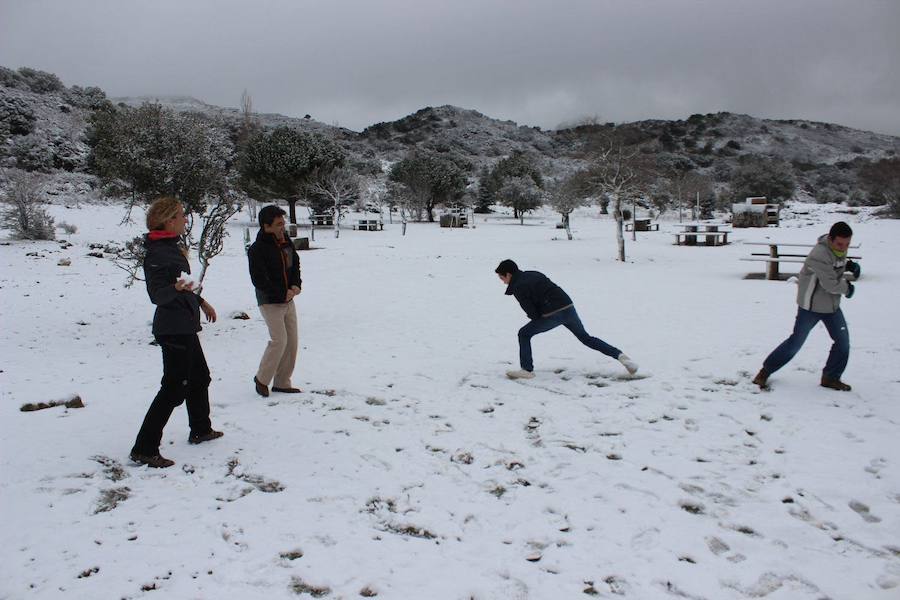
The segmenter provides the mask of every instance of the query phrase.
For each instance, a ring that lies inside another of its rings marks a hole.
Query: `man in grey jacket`
[[[841,391],[850,391],[851,387],[840,380],[849,358],[849,335],[846,322],[840,307],[841,296],[853,297],[854,285],[843,276],[849,270],[857,280],[861,274],[859,264],[847,259],[847,252],[851,242],[852,230],[846,222],[836,222],[827,234],[820,237],[817,244],[808,255],[800,272],[797,298],[798,310],[792,334],[773,351],[765,360],[762,368],[753,380],[753,384],[766,387],[768,378],[791,360],[801,348],[810,332],[819,321],[823,322],[833,342],[821,379],[821,386]]]

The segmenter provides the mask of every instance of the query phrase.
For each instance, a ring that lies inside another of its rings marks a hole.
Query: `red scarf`
[[[153,230],[148,233],[148,240],[155,241],[165,239],[177,238],[180,236],[176,233],[162,230]]]

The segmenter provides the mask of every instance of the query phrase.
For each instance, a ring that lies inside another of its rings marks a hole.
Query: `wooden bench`
[[[744,242],[747,246],[769,246],[769,253],[751,253],[751,257],[743,257],[739,259],[743,261],[760,262],[766,262],[765,280],[781,280],[790,276],[780,273],[779,264],[784,263],[797,263],[801,264],[805,262],[807,254],[785,253],[779,253],[779,246],[791,248],[813,248],[815,244],[776,243],[778,242]],[[848,256],[848,259],[857,260],[861,260],[862,256]],[[858,244],[850,248],[859,248]],[[754,278],[751,273],[747,278]]]
[[[374,219],[358,219],[353,226],[353,230],[368,231],[376,231],[383,230],[383,224],[380,220]]]
[[[637,232],[648,231],[659,231],[659,223],[652,223],[650,219],[636,219],[633,221],[626,222],[625,227],[625,231],[631,231],[633,230]]]
[[[332,214],[317,214],[310,217],[311,224],[315,226],[334,226],[334,218]]]

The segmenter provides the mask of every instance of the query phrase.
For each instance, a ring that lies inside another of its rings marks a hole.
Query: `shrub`
[[[63,230],[66,234],[71,235],[76,234],[78,230],[77,226],[63,221],[57,224],[58,228]]]
[[[20,172],[9,177],[9,184],[4,199],[7,205],[0,213],[0,225],[11,230],[15,238],[19,239],[42,240],[55,240],[54,219],[48,215],[44,209],[39,206],[41,200],[43,184],[42,180],[34,174]]]
[[[20,75],[13,70],[5,67],[0,66],[0,85],[7,87],[20,89],[25,87]]]
[[[18,73],[25,84],[33,93],[44,94],[52,92],[62,91],[64,86],[57,76],[51,73],[25,67],[18,69]]]
[[[27,135],[33,131],[36,118],[32,110],[23,100],[3,95],[0,95],[0,135]]]
[[[101,88],[90,86],[83,88],[76,85],[67,90],[63,94],[64,100],[73,106],[91,110],[97,110],[111,107],[111,104]]]
[[[16,159],[16,166],[21,169],[28,171],[32,171],[49,172],[54,165],[54,156],[53,149],[42,139],[33,134],[15,139],[12,145],[12,154]]]

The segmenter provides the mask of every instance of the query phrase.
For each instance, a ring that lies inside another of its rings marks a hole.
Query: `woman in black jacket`
[[[186,219],[183,207],[177,199],[165,197],[155,200],[147,212],[146,254],[143,265],[147,290],[151,301],[156,307],[151,331],[162,350],[164,370],[160,389],[147,412],[130,454],[131,459],[138,463],[158,468],[173,466],[174,462],[161,456],[159,450],[163,430],[175,407],[186,401],[190,430],[188,443],[197,444],[221,437],[223,433],[212,429],[209,414],[208,386],[211,380],[209,371],[197,333],[201,330],[200,315],[201,310],[209,322],[216,322],[216,312],[212,306],[192,291],[195,283],[189,278],[190,268],[186,251],[181,244],[181,236],[185,233]]]

